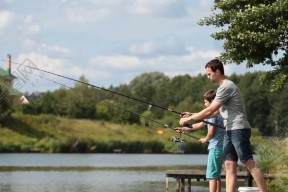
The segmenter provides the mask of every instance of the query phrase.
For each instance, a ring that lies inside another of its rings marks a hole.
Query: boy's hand
[[[202,138],[198,140],[202,143],[208,143],[208,139],[206,138]]]

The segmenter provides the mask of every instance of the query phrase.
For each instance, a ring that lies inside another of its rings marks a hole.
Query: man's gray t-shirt
[[[226,128],[226,130],[230,130],[243,129],[250,128],[250,125],[247,119],[244,102],[242,96],[238,87],[231,81],[227,79],[225,79],[222,84],[218,87],[214,101],[214,102],[218,102],[224,104],[220,108],[220,112],[224,120],[224,125]]]

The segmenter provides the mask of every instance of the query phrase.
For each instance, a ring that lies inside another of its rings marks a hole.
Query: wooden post
[[[6,68],[7,67],[8,74],[11,75],[11,54],[7,54],[7,59],[6,64],[7,62],[6,66],[7,64]]]
[[[176,192],[179,192],[180,190],[180,179],[178,178],[176,178]]]
[[[191,178],[189,178],[188,181],[188,191],[191,192],[192,186]]]
[[[169,183],[167,182],[169,182],[169,178],[167,176],[166,178],[166,192],[168,192]]]
[[[181,189],[179,190],[184,191],[185,189],[185,178],[181,178]]]

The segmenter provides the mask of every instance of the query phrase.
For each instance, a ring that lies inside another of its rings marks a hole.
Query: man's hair
[[[212,89],[210,90],[209,90],[206,92],[205,92],[203,96],[205,100],[206,100],[211,103],[214,99],[216,95],[216,91]]]
[[[214,59],[210,61],[205,65],[205,69],[208,68],[209,68],[214,72],[216,72],[217,68],[219,70],[222,75],[224,75],[224,69],[223,64],[220,60],[216,59]]]

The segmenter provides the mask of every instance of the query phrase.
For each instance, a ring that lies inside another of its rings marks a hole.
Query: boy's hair
[[[212,90],[207,90],[209,91],[205,92],[203,96],[205,100],[206,100],[211,103],[214,99],[216,95],[216,91],[211,89]]]
[[[216,72],[217,68],[219,70],[222,75],[224,75],[224,68],[223,64],[220,60],[216,59],[214,59],[210,61],[205,65],[205,69],[208,68],[209,68],[214,72]]]

